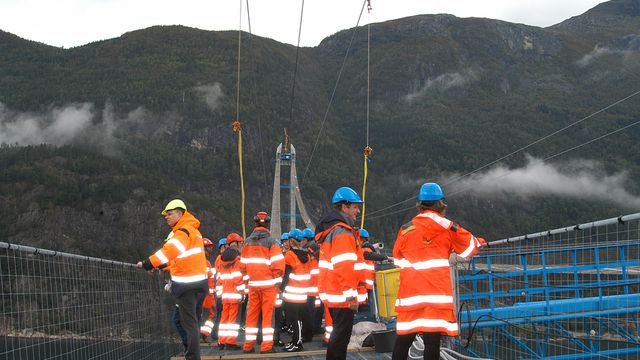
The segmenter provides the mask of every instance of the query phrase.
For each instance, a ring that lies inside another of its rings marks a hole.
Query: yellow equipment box
[[[395,302],[397,298],[400,282],[400,269],[396,268],[396,269],[385,270],[376,272],[376,289],[378,298],[379,314],[381,318],[390,318],[396,316],[395,307]]]

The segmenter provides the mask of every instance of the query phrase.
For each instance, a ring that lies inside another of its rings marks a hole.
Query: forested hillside
[[[148,28],[76,48],[61,49],[0,33],[0,240],[134,262],[159,245],[168,231],[159,213],[166,201],[181,196],[202,222],[203,234],[215,240],[240,228],[240,184],[236,139],[230,124],[238,117],[243,127],[244,170],[248,219],[257,210],[270,209],[275,150],[286,127],[298,154],[298,175],[307,208],[317,220],[337,186],[348,185],[360,190],[362,182],[362,149],[366,145],[367,27],[345,30],[325,39],[318,47],[300,49],[293,99],[291,95],[297,48],[268,39],[243,33],[240,82],[240,113],[236,115],[237,33],[205,31],[178,26]],[[392,242],[398,227],[413,215],[411,199],[423,181],[439,181],[447,186],[449,216],[479,235],[494,239],[639,211],[640,127],[631,125],[640,119],[640,43],[640,3],[635,0],[613,0],[547,29],[494,20],[443,15],[422,15],[371,25],[370,146],[374,147],[367,190],[367,229],[379,240]],[[341,73],[341,66],[354,31],[355,36]],[[340,73],[340,78],[331,107],[327,108]]]

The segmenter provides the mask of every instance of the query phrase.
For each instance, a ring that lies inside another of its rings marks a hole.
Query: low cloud
[[[26,146],[30,145],[49,144],[58,146],[75,143],[91,143],[107,153],[115,155],[117,146],[116,132],[121,126],[143,121],[149,115],[143,108],[139,108],[127,114],[123,119],[116,116],[111,105],[107,104],[103,110],[97,110],[92,103],[77,103],[62,107],[56,107],[46,113],[24,112],[17,112],[8,108],[0,102],[0,144]]]
[[[74,104],[61,108],[55,108],[48,113],[44,114],[30,113],[20,113],[14,112],[7,108],[4,104],[0,103],[0,144],[19,145],[35,145],[45,143],[56,145],[63,145],[70,142],[91,125],[94,114],[93,105],[88,103]]]
[[[635,53],[640,52],[640,35],[632,34],[612,40],[605,46],[596,45],[590,53],[585,55],[575,63],[581,67],[585,67],[592,63],[594,60],[607,55],[622,55],[624,60],[630,60],[629,57]]]
[[[215,110],[220,106],[220,101],[224,96],[220,83],[215,83],[208,85],[202,85],[194,88],[198,93],[202,99],[207,105],[210,110]]]
[[[434,78],[429,78],[421,88],[417,91],[406,95],[404,99],[410,103],[432,91],[439,91],[441,92],[446,91],[452,88],[456,88],[463,87],[479,79],[478,71],[473,69],[466,69],[465,71],[442,74]]]
[[[528,156],[526,165],[521,168],[509,168],[505,166],[499,166],[482,173],[478,173],[451,184],[451,193],[462,192],[472,192],[478,196],[489,197],[501,196],[512,197],[516,196],[525,199],[537,196],[553,196],[589,200],[596,200],[613,203],[621,207],[634,210],[640,209],[640,197],[631,193],[627,188],[630,181],[627,172],[611,174],[606,173],[601,163],[590,160],[577,160],[556,164],[547,163],[540,159]]]

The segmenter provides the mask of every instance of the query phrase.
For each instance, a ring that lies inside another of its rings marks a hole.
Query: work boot
[[[218,350],[224,350],[225,348],[225,344],[218,343]]]
[[[285,348],[285,351],[288,352],[300,352],[304,350],[304,349],[301,343],[299,344],[293,344],[292,346]]]

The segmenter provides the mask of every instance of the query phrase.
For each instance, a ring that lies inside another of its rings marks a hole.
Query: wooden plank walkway
[[[320,356],[324,357],[326,353],[325,349],[320,350],[310,350],[299,352],[295,352],[291,353],[287,352],[280,352],[264,354],[256,353],[245,354],[240,350],[236,351],[232,354],[226,353],[228,354],[202,355],[201,360],[224,360],[247,359],[278,359],[295,357],[299,358],[316,357]],[[357,348],[349,349],[347,353],[374,353],[374,347],[369,348]],[[185,357],[172,357],[171,360],[183,360]],[[200,344],[206,346],[212,346],[207,344]]]

